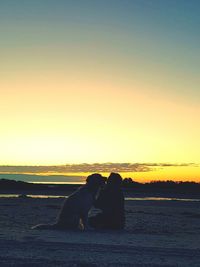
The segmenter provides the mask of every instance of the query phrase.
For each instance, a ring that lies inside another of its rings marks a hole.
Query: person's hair
[[[121,187],[122,183],[122,178],[120,174],[116,173],[111,173],[108,178],[107,180],[107,184],[112,187]]]

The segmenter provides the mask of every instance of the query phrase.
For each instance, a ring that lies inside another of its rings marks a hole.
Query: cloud
[[[34,174],[41,173],[47,174],[58,173],[70,173],[91,172],[89,173],[98,172],[149,172],[158,168],[173,167],[189,167],[187,166],[199,167],[199,164],[191,163],[182,163],[178,164],[170,163],[95,163],[91,164],[84,163],[80,164],[69,164],[57,166],[0,166],[0,172],[3,173],[36,173]]]
[[[200,164],[192,163],[181,163],[177,164],[171,163],[142,163],[145,165],[151,167],[149,166],[154,167],[190,167],[188,166],[198,167],[199,165]]]

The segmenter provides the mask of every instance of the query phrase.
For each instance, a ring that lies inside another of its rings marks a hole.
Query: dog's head
[[[86,184],[93,190],[95,191],[96,190],[100,187],[104,185],[105,183],[105,179],[102,177],[103,176],[97,173],[95,173],[90,175],[89,175],[86,180]]]

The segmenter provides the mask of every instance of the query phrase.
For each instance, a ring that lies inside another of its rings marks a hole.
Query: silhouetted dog
[[[88,176],[86,180],[86,184],[78,189],[67,198],[64,202],[59,215],[55,224],[42,224],[34,226],[32,229],[69,229],[80,229],[80,224],[82,221],[82,226],[85,230],[88,226],[88,213],[92,206],[95,200],[95,197],[97,193],[99,188],[104,184],[104,180],[100,174],[93,174]]]

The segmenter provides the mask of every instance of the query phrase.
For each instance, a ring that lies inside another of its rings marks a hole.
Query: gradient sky
[[[73,163],[134,162],[200,163],[200,107],[199,103],[200,97],[200,1],[196,0],[114,0],[83,0],[57,0],[0,0],[0,122],[0,165],[43,165]],[[200,179],[200,168],[196,167],[191,170],[184,167],[169,174]]]

